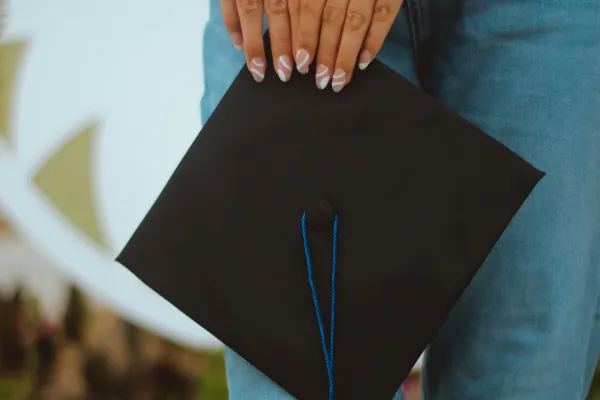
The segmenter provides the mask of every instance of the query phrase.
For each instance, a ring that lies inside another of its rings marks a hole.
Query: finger
[[[265,6],[269,27],[269,32],[274,65],[277,73],[281,81],[286,82],[291,78],[293,64],[291,55],[292,53],[291,32],[289,11],[288,7],[287,0],[265,0]]]
[[[334,78],[332,82],[332,88],[337,93],[341,91],[350,81],[357,61],[358,55],[368,30],[374,9],[375,0],[351,0],[349,4],[343,31],[335,66]]]
[[[299,27],[300,17],[301,4],[301,0],[288,0],[288,8],[290,16],[290,21],[292,44],[292,49],[297,49],[297,35]]]
[[[241,51],[243,48],[243,40],[241,27],[238,13],[237,8],[236,0],[221,0],[221,7],[224,24],[231,37],[234,46],[237,50]]]
[[[247,66],[252,74],[253,78],[258,82],[262,82],[264,79],[266,68],[264,45],[262,34],[262,15],[263,11],[262,4],[262,0],[237,0],[237,9],[240,21],[243,39],[243,45],[246,56]]]
[[[326,88],[331,79],[341,38],[343,27],[348,5],[348,0],[326,0],[322,15],[321,30],[318,48],[317,60],[316,81],[317,87],[322,90]]]
[[[374,9],[373,15],[370,26],[362,47],[362,50],[359,55],[359,69],[365,70],[374,59],[380,50],[401,8],[403,0],[377,0]]]
[[[310,65],[315,57],[321,25],[323,10],[325,4],[325,0],[302,0],[301,3],[299,26],[297,33],[297,45],[294,49],[297,69],[300,73],[304,74],[308,73]]]

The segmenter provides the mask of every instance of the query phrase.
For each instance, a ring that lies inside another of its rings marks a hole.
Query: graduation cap
[[[318,91],[311,76],[297,76],[283,85],[272,70],[261,84],[256,84],[247,69],[241,71],[191,147],[118,259],[144,282],[299,400],[391,399],[452,308],[543,173],[376,60],[366,72],[357,71],[350,86],[340,94]]]

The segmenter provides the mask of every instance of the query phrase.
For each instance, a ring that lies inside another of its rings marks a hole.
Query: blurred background
[[[220,344],[213,338],[112,261],[155,198],[200,127],[199,104],[203,92],[202,35],[208,8],[207,1],[183,1],[175,7],[163,2],[121,1],[87,2],[64,0],[46,4],[35,1],[0,1],[0,399],[174,399],[228,399]]]
[[[208,8],[207,1],[183,1],[175,8],[166,3],[134,1],[83,2],[66,0],[45,4],[29,0],[9,2],[0,0],[0,399],[74,399],[228,399],[222,354],[217,341],[112,261],[155,198],[200,127],[199,102],[203,92],[202,35]]]
[[[220,343],[113,261],[145,214],[200,129],[199,103],[203,92],[202,35],[208,15],[208,0],[179,0],[176,6],[168,2],[105,0],[101,2],[12,0],[0,0],[0,400],[72,400],[95,399],[151,400],[228,399],[223,358]],[[407,400],[419,399],[419,375],[418,368],[405,385]]]

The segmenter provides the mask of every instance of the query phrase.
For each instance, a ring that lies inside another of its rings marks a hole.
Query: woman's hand
[[[291,77],[293,65],[292,31],[290,11],[287,0],[248,0],[220,0],[223,14],[224,23],[237,49],[245,51],[247,66],[257,82],[262,82],[266,72],[266,65],[263,38],[263,11],[267,16],[271,45],[272,56],[278,76],[283,82],[287,82]]]
[[[261,83],[266,71],[262,23],[263,11],[267,16],[274,66],[280,79],[286,83],[291,77],[294,61],[299,72],[305,75],[316,56],[317,61],[316,76],[316,84],[319,89],[325,89],[330,82],[334,91],[339,92],[350,82],[354,68],[358,61],[359,69],[365,69],[375,57],[382,45],[400,9],[403,0],[263,0],[221,0],[224,21],[235,46],[245,52],[247,65],[255,80]]]
[[[402,5],[402,0],[288,0],[293,4],[298,4],[300,13],[294,46],[296,63],[299,72],[306,73],[315,56],[317,60],[316,82],[318,89],[325,89],[331,81],[333,91],[339,92],[350,82],[356,63],[362,71],[372,62],[382,46]]]

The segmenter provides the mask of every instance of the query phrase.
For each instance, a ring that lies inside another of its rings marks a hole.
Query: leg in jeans
[[[218,0],[211,0],[211,17],[206,29],[204,39],[205,85],[205,92],[202,101],[202,121],[206,121],[239,71],[244,67],[244,57],[242,53],[235,50],[222,23],[221,12]],[[230,400],[287,400],[292,398],[289,394],[279,387],[239,356],[230,350],[226,349],[226,361],[230,395]],[[417,81],[413,66],[414,62],[407,8],[404,6],[378,58],[396,71],[414,82]],[[401,399],[400,391],[396,398]]]
[[[584,399],[600,348],[598,305],[600,289],[600,5],[596,0],[430,0],[428,6],[432,38],[438,45],[432,76],[434,96],[547,173],[545,177],[513,221],[431,345],[425,365],[424,388],[427,400],[549,400]]]

